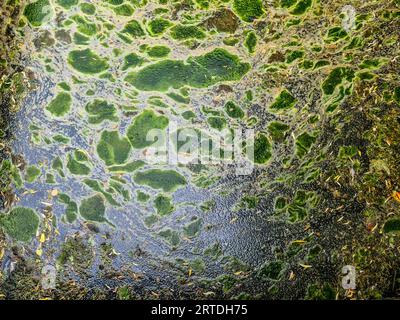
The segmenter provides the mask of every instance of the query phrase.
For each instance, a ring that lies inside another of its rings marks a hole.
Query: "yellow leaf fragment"
[[[39,238],[40,243],[44,243],[46,240],[45,234],[43,232],[40,236],[40,240]]]
[[[42,248],[38,248],[36,251],[36,253],[39,257],[42,256],[43,251]]]

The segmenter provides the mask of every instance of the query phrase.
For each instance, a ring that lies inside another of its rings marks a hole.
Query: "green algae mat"
[[[375,299],[399,297],[400,289],[400,0],[262,0],[5,0],[0,6],[4,23],[1,27],[0,86],[1,109],[0,130],[0,299]]]

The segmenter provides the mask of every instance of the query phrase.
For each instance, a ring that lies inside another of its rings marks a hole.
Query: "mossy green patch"
[[[270,109],[274,111],[278,111],[290,109],[294,107],[296,105],[297,101],[291,94],[288,90],[283,90],[276,98],[275,100],[270,107]]]
[[[261,0],[234,0],[233,3],[233,8],[234,10],[243,21],[248,22],[252,22],[262,16],[264,12],[262,2]]]
[[[89,116],[88,117],[88,122],[91,124],[99,124],[106,120],[108,120],[113,122],[117,122],[118,121],[118,117],[116,115],[116,109],[114,105],[110,104],[106,101],[105,100],[95,99],[95,100],[89,103],[85,106],[85,109]]]
[[[133,148],[140,149],[151,146],[156,141],[149,141],[147,136],[150,131],[154,129],[164,130],[168,125],[169,121],[167,117],[161,115],[157,115],[154,111],[150,110],[145,110],[136,117],[133,122],[129,127],[127,132],[127,136],[133,147]]]
[[[80,214],[85,220],[97,222],[107,222],[106,218],[105,217],[105,207],[103,195],[97,194],[82,200],[81,203],[79,207],[79,212]]]
[[[163,195],[159,195],[155,198],[154,203],[154,205],[159,215],[163,216],[171,214],[174,210],[174,206],[172,205],[171,198],[167,196]]]
[[[180,115],[186,120],[190,120],[196,117],[196,115],[193,111],[189,110],[184,112]]]
[[[256,32],[249,32],[246,37],[244,44],[250,54],[253,54],[255,51],[257,44],[257,37],[255,33]]]
[[[255,138],[254,145],[254,162],[258,164],[263,164],[267,163],[270,158],[272,157],[271,146],[270,142],[267,136],[266,135],[261,133],[262,134],[258,134]]]
[[[112,5],[115,6],[116,6],[120,5],[124,3],[124,0],[102,0],[106,2],[107,2]]]
[[[78,4],[79,0],[56,0],[56,3],[63,7],[63,8],[68,9],[69,9]]]
[[[336,299],[336,290],[331,287],[327,282],[326,284],[322,285],[317,284],[313,284],[308,287],[307,292],[306,299],[309,300],[332,300],[332,301]]]
[[[328,30],[325,41],[328,43],[333,43],[337,42],[342,39],[348,36],[347,32],[342,28],[337,26],[338,27],[334,27]]]
[[[166,95],[175,101],[179,103],[188,104],[190,103],[190,99],[189,97],[185,97],[176,93],[172,92],[171,92]]]
[[[171,51],[171,49],[165,46],[164,46],[158,45],[160,46],[155,46],[148,49],[147,53],[149,57],[156,58],[160,58],[167,57]]]
[[[293,15],[302,15],[307,12],[312,5],[313,0],[299,0],[289,12]]]
[[[150,195],[149,195],[146,193],[142,191],[138,190],[137,193],[137,201],[142,202],[146,202],[150,199]]]
[[[110,192],[112,193],[116,192],[123,197],[124,201],[128,202],[129,200],[130,202],[131,196],[130,191],[124,187],[124,184],[118,181],[112,180],[110,180],[109,184],[110,188]]]
[[[203,221],[201,218],[193,217],[192,221],[185,226],[184,229],[184,235],[188,238],[192,238],[197,237],[200,233],[202,228],[203,222]]]
[[[52,169],[56,170],[61,177],[63,177],[65,176],[64,172],[64,168],[63,163],[60,157],[56,157],[52,162]]]
[[[162,18],[156,18],[148,23],[148,29],[151,35],[156,36],[163,34],[163,33],[173,25],[170,21]]]
[[[185,62],[177,60],[164,60],[154,64],[147,66],[135,73],[131,73],[124,79],[139,90],[150,91],[166,91],[171,87],[177,89],[187,86],[200,88],[210,86],[222,81],[235,81],[240,80],[249,70],[251,66],[247,63],[242,63],[238,57],[223,49],[217,49],[202,56],[191,57]]]
[[[187,184],[186,179],[182,175],[177,172],[173,170],[149,169],[151,170],[137,172],[134,176],[134,180],[137,184],[142,185],[146,185],[154,189],[159,189],[165,192],[170,192],[174,191],[178,188]]]
[[[400,232],[400,219],[396,218],[393,218],[386,221],[383,227],[383,230],[385,233]]]
[[[15,207],[7,214],[0,215],[0,227],[12,238],[17,241],[27,242],[31,241],[36,234],[40,222],[39,217],[36,212],[29,208],[21,207]]]
[[[128,139],[124,137],[120,138],[118,131],[102,131],[101,138],[97,146],[97,152],[100,158],[105,162],[107,166],[123,164],[128,158],[131,148],[130,143]]]
[[[357,155],[358,153],[358,148],[355,146],[341,146],[339,149],[338,157],[341,159],[346,159],[351,158]]]
[[[153,215],[146,216],[144,220],[144,225],[145,223],[146,227],[150,228],[151,227],[159,221],[159,216],[155,215],[157,214],[151,214]]]
[[[178,232],[170,229],[164,229],[158,233],[159,236],[163,238],[174,248],[178,246],[181,240]]]
[[[316,141],[316,136],[310,134],[306,132],[304,133],[303,133],[299,136],[298,137],[296,141],[296,146],[297,150],[296,152],[297,154],[300,158],[304,156],[309,151],[311,147]]]
[[[92,36],[96,34],[97,30],[96,24],[90,22],[85,18],[78,15],[76,15],[70,18],[77,24],[77,30],[82,34],[86,36]]]
[[[280,122],[278,122],[274,121],[276,122],[271,122],[268,126],[268,131],[271,137],[274,142],[282,142],[284,139],[288,130],[290,129],[290,126]]]
[[[100,57],[90,49],[86,49],[82,50],[74,50],[69,53],[68,58],[68,63],[76,70],[84,74],[96,74],[104,71],[108,69],[108,64],[105,59]]]
[[[225,105],[224,107],[225,111],[229,117],[236,119],[240,119],[244,117],[245,114],[244,113],[242,109],[232,101],[228,101]]]
[[[54,142],[62,144],[68,144],[70,142],[70,138],[61,134],[56,134],[58,135],[54,135],[52,138]]]
[[[145,36],[145,33],[140,23],[136,20],[131,20],[125,25],[121,32],[128,35],[133,38],[136,38]]]
[[[107,201],[109,203],[113,206],[119,207],[121,205],[114,199],[114,195],[112,193],[105,191],[101,184],[100,184],[99,180],[95,180],[86,178],[82,182],[94,191],[102,194]]]
[[[387,63],[387,59],[381,58],[377,58],[375,59],[367,59],[363,61],[360,65],[360,68],[365,69],[375,70],[380,68],[381,67],[386,63]]]
[[[49,173],[47,173],[46,176],[45,182],[48,184],[54,184],[56,183],[55,176],[53,174]]]
[[[78,32],[75,32],[73,35],[73,40],[75,44],[80,45],[88,45],[90,38]]]
[[[284,267],[284,263],[281,261],[274,261],[267,263],[262,266],[259,271],[258,274],[262,279],[269,280],[278,280],[282,278]]]
[[[41,26],[44,22],[50,19],[52,14],[52,10],[50,5],[49,0],[38,0],[38,1],[30,3],[26,5],[24,10],[24,14],[28,21],[32,26],[37,27]]]
[[[58,200],[62,203],[66,205],[65,212],[65,216],[66,222],[71,223],[72,223],[77,219],[78,211],[78,207],[76,202],[71,200],[71,199],[68,195],[64,193],[60,193],[58,196]]]
[[[219,117],[214,116],[207,118],[207,122],[211,128],[218,129],[216,130],[222,131],[226,126],[227,122],[225,118],[223,117]]]
[[[286,58],[286,62],[290,64],[296,60],[304,57],[304,51],[300,50],[289,50],[287,53]]]
[[[58,86],[62,89],[66,91],[71,91],[71,87],[67,84],[69,83],[63,82],[59,83]]]
[[[123,4],[121,5],[113,8],[113,9],[116,14],[120,16],[132,16],[134,12],[134,11],[133,7],[128,4]]]
[[[37,178],[41,175],[41,171],[38,167],[34,166],[28,166],[26,170],[25,180],[29,183],[31,183],[35,182]]]
[[[126,55],[124,58],[124,64],[122,68],[122,70],[127,70],[128,68],[135,67],[142,65],[144,61],[144,59],[138,55],[134,53],[133,53]]]
[[[400,87],[398,87],[394,89],[393,96],[394,101],[398,103],[400,106]]]
[[[198,39],[203,39],[207,36],[206,35],[198,26],[190,25],[177,25],[171,28],[171,37],[176,40]]]
[[[67,159],[67,167],[72,174],[77,175],[88,175],[91,171],[86,154],[82,151],[80,150],[76,150],[72,153],[68,154]]]
[[[331,71],[329,75],[325,80],[322,85],[322,89],[325,95],[332,95],[335,91],[335,89],[344,81],[352,82],[350,81],[352,81],[355,75],[354,71],[351,68],[347,67],[337,67]]]
[[[57,117],[61,117],[67,114],[70,110],[72,103],[72,98],[70,94],[66,92],[61,92],[57,94],[57,95],[49,104],[46,108],[52,115]]]
[[[96,7],[93,4],[89,3],[81,3],[80,6],[81,11],[85,14],[88,15],[94,15],[96,11]]]
[[[111,166],[107,169],[111,172],[116,173],[124,173],[129,172],[129,173],[133,172],[143,166],[144,166],[145,163],[141,160],[136,160],[134,161],[124,165],[117,165]]]

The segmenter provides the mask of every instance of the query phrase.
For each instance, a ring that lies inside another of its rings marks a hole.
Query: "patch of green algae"
[[[89,165],[88,160],[89,160],[86,154],[86,153],[81,150],[75,150],[74,152],[67,155],[67,167],[72,174],[77,175],[87,175],[90,173],[91,169]]]
[[[150,170],[143,171],[137,172],[134,176],[134,182],[140,185],[145,185],[155,189],[163,190],[165,192],[170,192],[174,191],[179,188],[186,185],[186,179],[182,175],[177,172],[173,170],[150,169]]]
[[[243,21],[248,22],[252,22],[256,19],[262,16],[264,12],[263,6],[261,0],[233,0],[233,8],[234,10]]]
[[[40,222],[39,217],[36,212],[29,208],[21,207],[14,207],[9,213],[4,215],[0,215],[0,227],[12,238],[17,241],[30,242],[36,234]]]
[[[99,124],[106,120],[108,120],[114,122],[118,121],[118,117],[116,115],[116,109],[114,105],[109,103],[104,100],[96,99],[93,101],[88,103],[85,107],[85,109],[88,114],[88,119],[89,123],[94,124]]]
[[[52,12],[52,11],[49,0],[40,0],[27,4],[24,10],[24,14],[25,16],[28,20],[31,25],[35,27],[39,27],[40,26],[51,18]]]
[[[216,49],[202,56],[194,57],[190,57],[186,62],[177,60],[165,60],[145,67],[137,72],[129,74],[125,80],[140,90],[149,91],[166,91],[170,88],[178,89],[187,86],[200,88],[210,86],[222,81],[235,81],[240,80],[249,70],[251,66],[247,63],[242,63],[237,56],[231,54],[227,51],[223,49]]]
[[[74,50],[69,53],[68,58],[68,62],[73,68],[81,73],[86,74],[95,74],[100,73],[107,70],[109,66],[106,59],[100,57],[90,49],[88,48],[83,50]]]
[[[97,152],[100,158],[104,161],[107,166],[123,164],[128,158],[131,149],[131,145],[128,139],[124,137],[120,138],[118,131],[103,131],[99,142],[97,146]]]
[[[80,205],[79,208],[79,212],[82,217],[86,220],[97,222],[107,222],[106,218],[105,217],[105,207],[103,195],[97,194],[82,200]]]
[[[56,97],[52,100],[46,108],[51,114],[57,117],[61,117],[65,115],[70,111],[72,103],[72,99],[70,94],[63,92],[59,93],[58,93]]]
[[[171,198],[167,196],[163,195],[159,195],[155,198],[154,203],[154,205],[156,209],[158,214],[162,216],[168,215],[172,213],[174,211],[174,207],[171,202]]]
[[[162,115],[157,115],[154,111],[150,110],[145,110],[136,117],[133,122],[129,127],[127,132],[127,136],[133,148],[140,149],[151,146],[156,141],[148,139],[148,135],[150,131],[154,129],[158,129],[162,130],[166,128],[169,122],[168,118]]]

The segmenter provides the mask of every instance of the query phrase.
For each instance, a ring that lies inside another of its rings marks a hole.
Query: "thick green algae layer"
[[[346,81],[351,82],[353,79],[355,75],[354,71],[351,68],[347,67],[339,67],[332,70],[326,80],[323,82],[322,87],[324,94],[328,95],[332,95],[335,91],[336,88],[344,81]]]
[[[111,122],[116,122],[118,121],[118,117],[116,115],[117,111],[114,105],[107,102],[107,101],[99,99],[95,99],[94,101],[90,102],[85,106],[85,110],[88,114],[88,119],[89,123],[94,124],[99,124],[106,120],[113,121]]]
[[[107,221],[105,217],[105,208],[104,199],[102,195],[100,194],[96,194],[88,198],[82,200],[80,205],[79,208],[79,212],[82,217],[87,220],[97,222],[105,222]]]
[[[233,3],[233,8],[234,10],[243,21],[248,22],[252,22],[256,19],[262,16],[264,12],[262,2],[261,0],[234,0]]]
[[[254,145],[254,162],[258,164],[264,164],[268,162],[272,156],[271,145],[267,135],[260,133],[262,134],[258,134],[255,138]]]
[[[283,90],[278,96],[270,107],[271,110],[275,111],[279,111],[293,108],[296,104],[297,100],[293,97],[289,91],[285,90]]]
[[[107,166],[123,164],[128,158],[131,149],[131,145],[129,141],[126,137],[120,137],[118,131],[102,131],[101,138],[97,146],[97,152],[100,158],[105,162]]]
[[[8,214],[0,216],[0,226],[9,236],[15,240],[25,242],[29,242],[36,234],[40,222],[39,217],[35,211],[29,208],[21,207],[14,207]]]
[[[74,50],[69,53],[68,58],[68,62],[73,68],[81,73],[86,74],[95,74],[100,73],[108,69],[108,64],[105,59],[100,57],[90,49],[85,49],[83,50]]]
[[[52,100],[46,108],[52,115],[57,117],[61,117],[65,115],[70,111],[72,103],[72,100],[71,95],[65,92],[61,92]]]
[[[148,135],[151,130],[155,129],[164,130],[168,125],[169,121],[167,117],[161,115],[157,115],[154,111],[150,110],[144,110],[141,114],[136,117],[133,122],[129,127],[127,132],[127,136],[132,146],[136,149],[140,149],[151,146],[156,141],[149,139]]]
[[[61,6],[66,9],[70,9],[71,8],[79,3],[79,0],[55,0],[57,1],[55,2]]]
[[[171,202],[171,198],[167,196],[163,195],[159,195],[155,198],[154,203],[154,205],[156,209],[158,214],[162,216],[168,215],[172,213],[174,209],[174,207]]]
[[[234,118],[243,118],[245,114],[244,113],[243,111],[238,105],[231,101],[230,101],[226,103],[224,107],[225,111],[229,117]]]
[[[87,175],[90,173],[91,169],[88,164],[88,160],[87,156],[83,151],[79,150],[75,150],[72,154],[68,154],[67,159],[67,167],[72,174],[77,175]]]
[[[177,172],[173,170],[150,169],[150,170],[143,171],[137,172],[134,176],[134,180],[136,184],[142,185],[146,185],[154,189],[162,190],[165,192],[170,192],[174,191],[180,187],[186,185],[186,179],[182,175]]]
[[[41,26],[50,16],[52,13],[49,0],[38,0],[38,1],[27,4],[24,10],[24,14],[29,22],[32,26],[37,27]]]
[[[36,181],[36,179],[40,176],[41,172],[41,170],[35,166],[29,166],[26,170],[26,174],[25,179],[28,183],[32,183]]]
[[[202,56],[192,57],[188,58],[186,62],[178,60],[164,60],[154,64],[145,67],[137,72],[128,74],[125,80],[140,90],[147,91],[166,91],[170,88],[178,89],[187,86],[202,88],[210,86],[223,81],[236,81],[241,79],[250,69],[250,64],[241,62],[237,56],[231,54],[224,49],[219,48]]]

